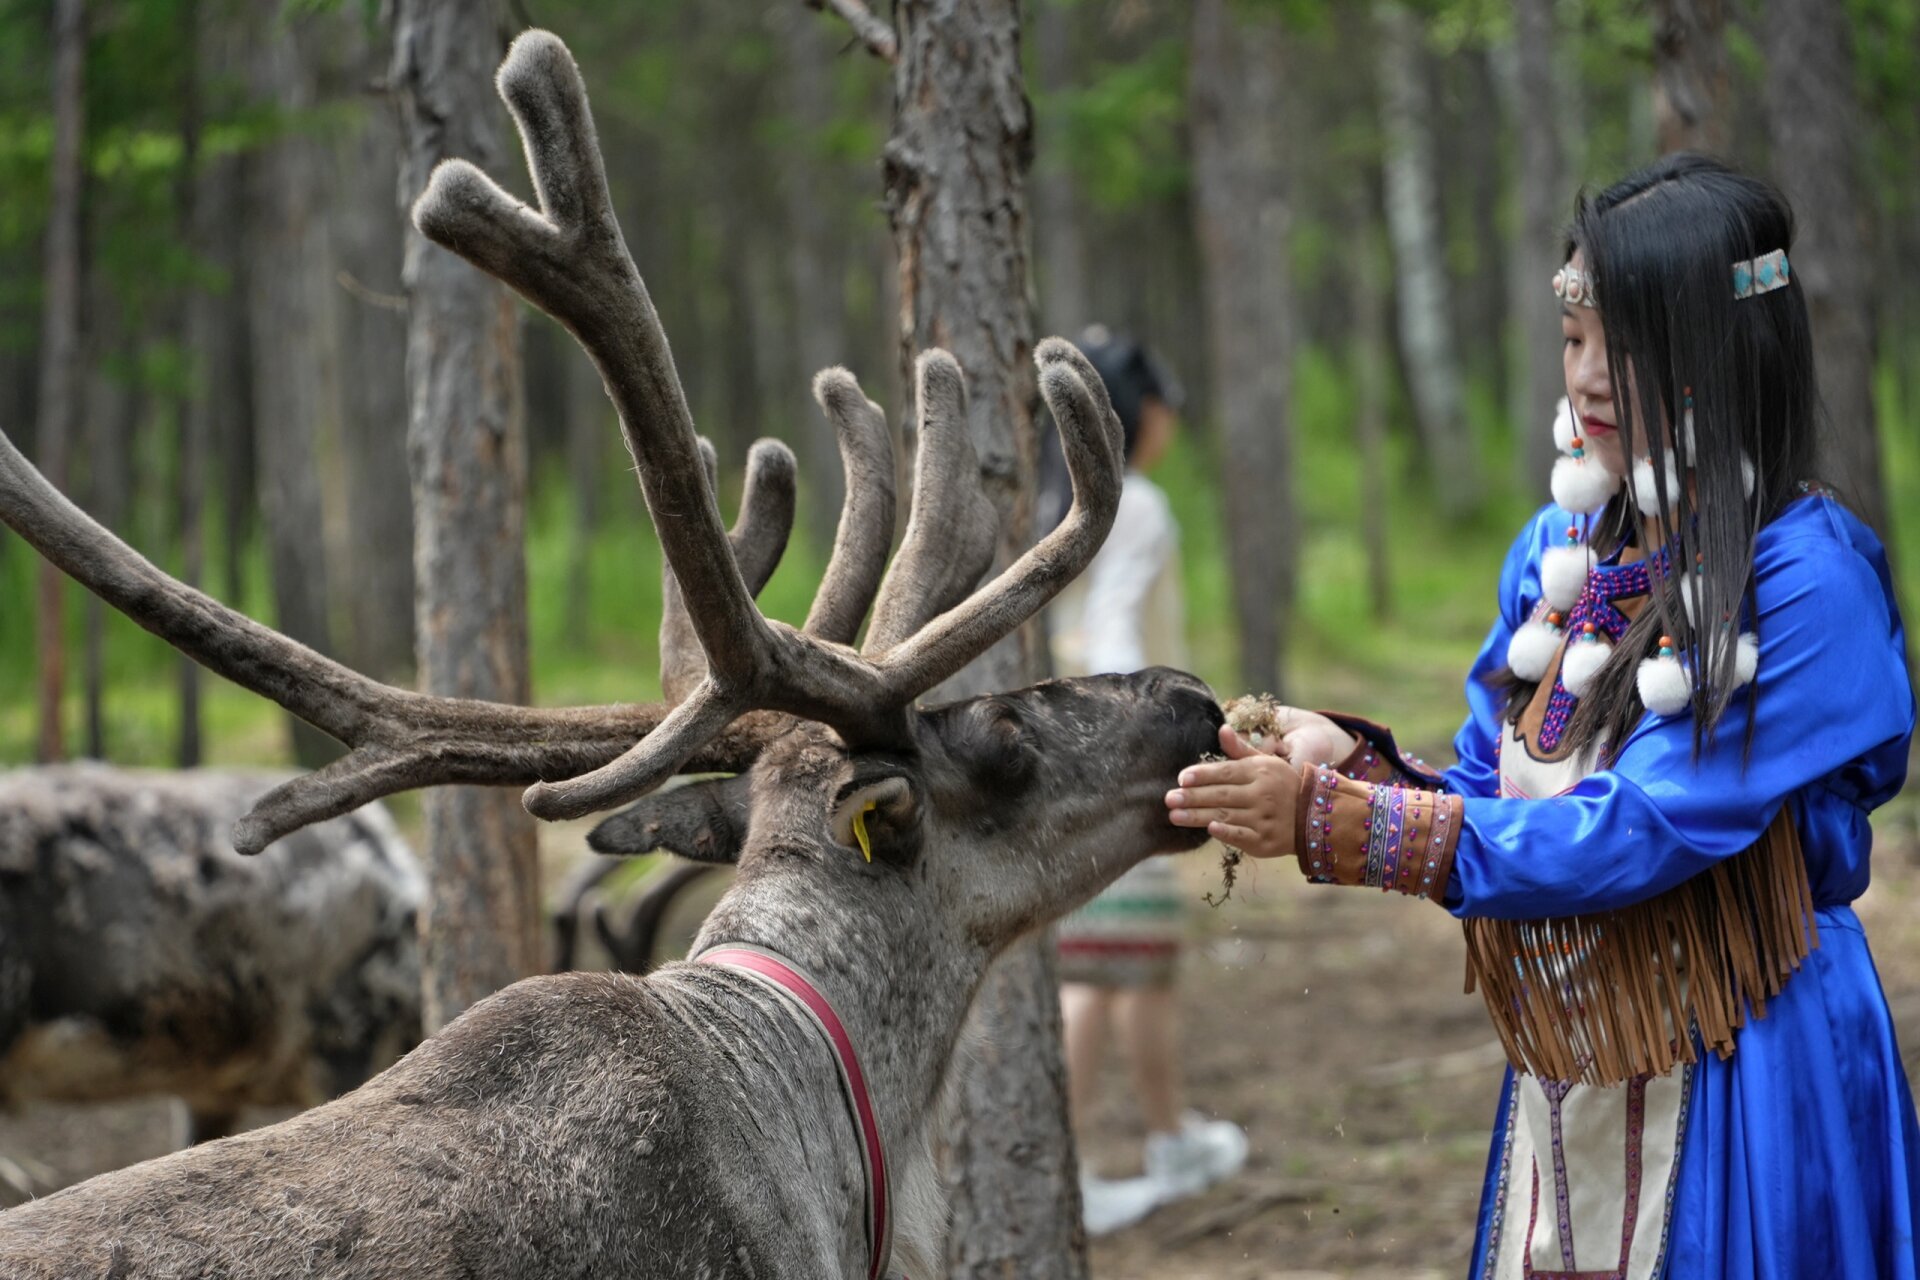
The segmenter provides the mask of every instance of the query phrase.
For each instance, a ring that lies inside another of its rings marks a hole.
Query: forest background
[[[750,440],[781,436],[802,459],[802,524],[762,607],[797,622],[820,572],[841,496],[833,441],[806,392],[815,369],[845,362],[904,425],[902,325],[964,345],[979,331],[1025,333],[1015,289],[958,297],[927,285],[946,217],[1025,233],[1039,334],[1101,322],[1150,342],[1187,387],[1186,430],[1159,473],[1183,527],[1193,666],[1223,692],[1257,688],[1392,720],[1402,741],[1443,759],[1507,540],[1544,495],[1560,344],[1549,280],[1575,194],[1674,148],[1713,150],[1783,186],[1801,214],[1793,266],[1813,312],[1833,446],[1824,473],[1888,539],[1908,603],[1920,598],[1920,13],[1916,0],[1043,0],[1020,6],[1027,114],[1007,98],[893,101],[895,71],[974,59],[972,84],[1013,85],[1001,32],[1014,0],[873,5],[897,24],[849,37],[854,0],[442,0],[0,0],[0,427],[96,516],[166,568],[313,646],[395,683],[491,672],[499,696],[518,697],[518,567],[504,551],[524,513],[532,697],[549,705],[655,696],[659,553],[598,379],[567,336],[522,307],[464,316],[487,344],[442,380],[422,361],[409,405],[408,336],[449,320],[418,276],[403,284],[402,153],[472,155],[524,196],[519,160],[479,139],[507,134],[483,79],[512,27],[549,26],[581,60],[627,239],[663,316],[698,423],[717,445],[729,510]],[[1196,916],[1188,1067],[1197,1102],[1247,1123],[1256,1151],[1247,1176],[1128,1235],[1094,1250],[1101,1275],[1270,1276],[1272,1260],[1406,1276],[1465,1255],[1497,1057],[1480,1008],[1458,992],[1458,930],[1366,895],[1322,895],[1250,866],[1229,908]],[[0,534],[0,763],[88,754],[127,764],[320,762],[330,744],[178,657]],[[536,966],[534,900],[461,868],[481,829],[446,790],[395,804],[409,836],[424,835],[437,909],[459,897],[499,936],[494,968],[427,959],[435,1021]],[[1875,890],[1862,900],[1898,1026],[1920,1024],[1920,807],[1911,794],[1879,815]],[[152,1110],[0,1117],[0,1149],[40,1153],[66,1181],[167,1149]],[[1021,1125],[974,1144],[959,1185],[1001,1193],[1039,1223],[1069,1220]],[[983,1194],[959,1239],[983,1258],[1024,1229]],[[1115,1108],[1082,1133],[1091,1165],[1123,1171],[1130,1116]],[[412,553],[465,516],[466,573],[416,572]],[[580,824],[543,827],[539,865],[547,885],[584,855]],[[515,481],[524,463],[527,506],[472,518],[480,473]],[[487,643],[451,643],[450,613],[501,599]],[[504,823],[492,866],[533,869],[533,832]],[[1023,279],[1018,249],[981,241],[952,256]],[[971,348],[990,389],[1027,352]],[[469,458],[463,474],[409,464],[412,443]],[[453,426],[507,444],[505,469],[454,441]],[[1194,899],[1219,882],[1217,863],[1183,861]],[[457,31],[474,60],[456,65],[432,31]],[[987,170],[1031,141],[1031,172]],[[1051,1050],[1004,1059],[1044,1075]],[[448,384],[486,404],[463,420]],[[913,131],[944,110],[948,138]],[[416,615],[441,628],[416,650]],[[1003,1097],[1051,1097],[1016,1081]]]
[[[1741,3],[1245,0],[1235,40],[1197,37],[1196,6],[1129,0],[1041,0],[1029,6],[1025,55],[1035,119],[1030,216],[1040,333],[1102,322],[1150,342],[1187,388],[1186,431],[1161,474],[1183,528],[1194,667],[1223,691],[1254,684],[1396,718],[1411,741],[1441,747],[1458,711],[1451,691],[1483,632],[1505,542],[1544,493],[1548,407],[1558,391],[1558,326],[1546,288],[1577,187],[1604,184],[1673,145],[1703,146],[1784,184],[1803,220],[1846,220],[1832,263],[1796,258],[1805,280],[1832,275],[1871,412],[1827,386],[1838,429],[1877,453],[1880,465],[1848,491],[1890,537],[1909,601],[1920,596],[1920,7],[1908,0]],[[78,386],[67,486],[96,516],[176,573],[197,543],[208,590],[371,673],[406,680],[413,658],[397,126],[385,87],[387,27],[376,7],[351,0],[121,0],[89,6],[86,50]],[[717,444],[729,487],[753,437],[793,442],[803,459],[802,525],[762,607],[797,622],[831,541],[838,464],[806,388],[818,366],[847,362],[898,416],[898,306],[880,183],[889,76],[835,21],[794,0],[740,2],[523,0],[514,18],[558,30],[582,60],[628,237],[662,314],[700,426]],[[529,455],[528,598],[534,697],[545,704],[654,696],[658,553],[597,377],[556,326],[525,313],[523,399]],[[188,736],[174,654],[70,584],[65,586],[68,750],[135,764],[286,759],[294,749],[281,714],[219,680],[197,688],[201,730]],[[36,456],[50,202],[52,20],[45,0],[0,1],[0,424]],[[1266,444],[1222,428],[1223,405],[1248,393],[1245,359],[1223,359],[1222,250],[1207,245],[1221,210],[1277,249],[1266,302],[1251,336],[1267,396]],[[36,741],[32,551],[0,533],[0,762],[31,759]],[[1817,69],[1826,115],[1808,111],[1774,49],[1801,10],[1844,23],[1844,61]],[[1850,191],[1781,168],[1795,123],[1837,154]],[[1242,111],[1240,163],[1209,163],[1208,113]],[[1266,529],[1226,516],[1228,481],[1270,496]],[[1251,603],[1234,582],[1268,584]]]

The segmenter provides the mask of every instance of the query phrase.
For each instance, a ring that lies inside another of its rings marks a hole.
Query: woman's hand
[[[1274,710],[1275,735],[1262,742],[1259,749],[1287,760],[1300,769],[1314,765],[1337,765],[1345,762],[1359,744],[1355,737],[1326,716],[1299,708],[1282,706]]]
[[[1221,727],[1220,742],[1228,761],[1192,765],[1179,775],[1179,786],[1164,797],[1174,826],[1206,829],[1211,836],[1237,847],[1250,856],[1264,858],[1295,854],[1295,815],[1301,773],[1289,760],[1251,748],[1231,728]]]

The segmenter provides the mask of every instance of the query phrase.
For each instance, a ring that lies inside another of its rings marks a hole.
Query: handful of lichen
[[[1227,725],[1249,744],[1262,749],[1280,736],[1278,713],[1282,704],[1269,694],[1252,694],[1236,698],[1222,705]],[[1221,840],[1223,888],[1218,897],[1211,893],[1204,895],[1208,904],[1217,907],[1229,899],[1237,878],[1237,867],[1245,855],[1243,851]],[[1208,754],[1203,760],[1216,761],[1225,758],[1215,754]]]

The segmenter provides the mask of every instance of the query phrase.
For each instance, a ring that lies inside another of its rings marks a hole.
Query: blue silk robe
[[[1713,1277],[1917,1277],[1915,1226],[1920,1217],[1920,1131],[1883,992],[1852,903],[1869,884],[1870,812],[1903,784],[1916,711],[1884,551],[1871,531],[1832,499],[1816,495],[1798,500],[1759,533],[1756,555],[1758,680],[1736,696],[1712,745],[1694,761],[1691,715],[1645,716],[1606,768],[1552,799],[1499,799],[1500,700],[1483,678],[1504,665],[1509,639],[1541,598],[1540,557],[1570,523],[1568,513],[1550,505],[1531,522],[1509,553],[1500,582],[1500,615],[1465,685],[1471,712],[1455,740],[1458,763],[1442,776],[1446,789],[1464,797],[1464,820],[1445,904],[1455,915],[1536,920],[1623,907],[1667,890],[1754,843],[1785,802],[1793,803],[1816,907],[1819,945],[1760,1020],[1749,1020],[1726,1062],[1707,1052],[1695,1070],[1667,1224],[1666,1275],[1674,1280]],[[1473,1258],[1473,1276],[1483,1275],[1500,1146],[1515,1088],[1507,1073]],[[1742,760],[1748,697],[1759,698],[1751,754]]]

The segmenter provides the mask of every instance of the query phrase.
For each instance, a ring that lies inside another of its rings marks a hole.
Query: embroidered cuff
[[[1296,847],[1303,872],[1312,882],[1374,887],[1442,901],[1446,893],[1464,805],[1458,796],[1406,786],[1374,784],[1346,777],[1332,767],[1318,766],[1302,772],[1301,792],[1296,809]]]
[[[1334,767],[1347,778],[1373,783],[1416,784],[1436,788],[1441,785],[1441,773],[1418,758],[1402,752],[1397,746],[1390,729],[1364,719],[1336,712],[1319,712],[1357,738],[1358,744],[1349,758]]]

